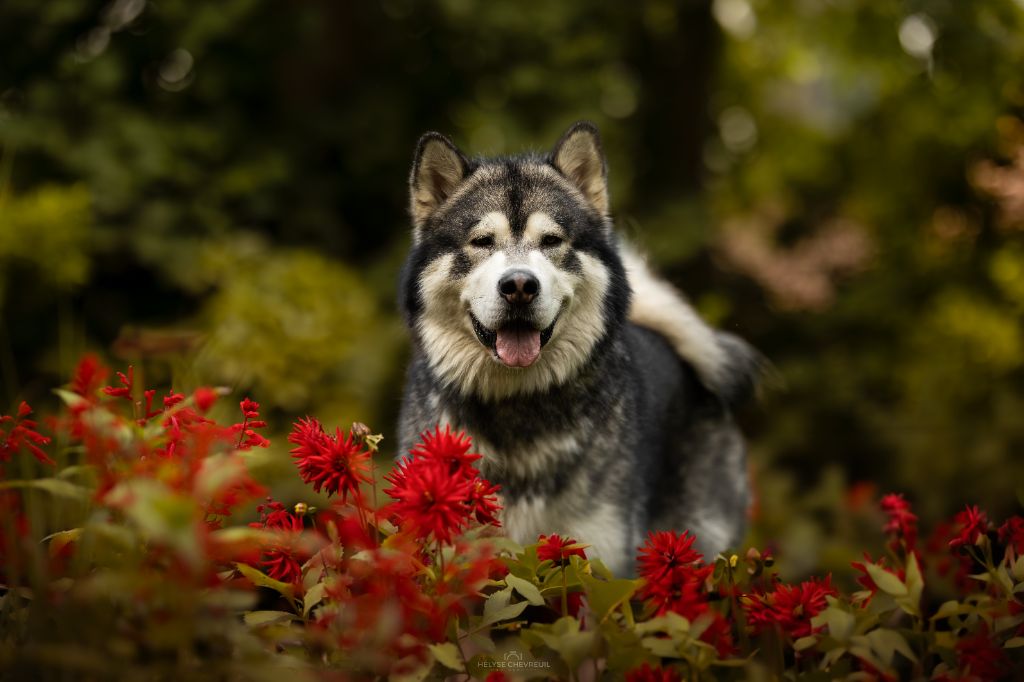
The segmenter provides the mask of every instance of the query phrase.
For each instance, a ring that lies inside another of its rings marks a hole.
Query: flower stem
[[[562,613],[563,617],[568,615],[567,588],[567,579],[566,570],[567,566],[563,565],[562,568],[562,597],[561,595]]]
[[[238,442],[236,444],[236,449],[240,449],[242,444],[246,429],[249,418],[244,415],[243,418],[242,428],[240,429]]]

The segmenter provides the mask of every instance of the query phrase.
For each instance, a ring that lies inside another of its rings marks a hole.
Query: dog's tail
[[[633,294],[629,314],[630,322],[659,333],[668,340],[678,355],[693,367],[703,385],[729,407],[734,407],[750,398],[757,388],[760,380],[769,370],[770,364],[758,351],[737,336],[729,333],[715,330],[703,320],[680,292],[667,282],[654,276],[643,256],[627,244],[622,244],[622,257]]]

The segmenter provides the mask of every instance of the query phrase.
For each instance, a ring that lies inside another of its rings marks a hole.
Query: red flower
[[[574,539],[569,538],[563,539],[556,533],[549,536],[540,535],[537,556],[541,561],[550,560],[559,564],[565,564],[570,556],[577,556],[586,559],[585,549],[588,546],[579,543]]]
[[[880,506],[889,519],[882,530],[892,536],[894,544],[898,544],[899,539],[903,540],[907,548],[912,549],[916,543],[918,531],[917,527],[918,517],[911,512],[910,504],[905,500],[901,494],[888,494],[881,499]]]
[[[350,494],[358,496],[360,483],[367,483],[371,480],[367,474],[369,470],[370,453],[362,448],[361,441],[350,432],[346,434],[339,428],[333,436],[326,433],[321,423],[315,419],[307,417],[296,422],[288,440],[297,446],[290,453],[295,458],[303,481],[312,485],[315,492],[325,489],[328,495],[340,494],[344,501]]]
[[[108,369],[102,365],[96,355],[90,353],[83,356],[76,367],[70,385],[70,390],[81,396],[91,399],[95,399],[95,393],[104,382],[108,374]]]
[[[675,669],[658,667],[652,668],[647,662],[642,665],[627,672],[625,678],[626,682],[681,682],[681,676]]]
[[[952,576],[953,584],[960,595],[968,595],[974,588],[977,582],[969,577],[974,571],[974,559],[966,553],[949,552],[950,541],[954,536],[952,522],[948,521],[937,524],[928,538],[925,548],[939,575],[943,577]]]
[[[655,615],[662,615],[668,612],[678,613],[691,621],[708,610],[708,599],[704,584],[713,571],[713,566],[700,566],[694,563],[677,569],[670,575],[657,581],[646,581],[638,591],[637,596],[654,608]]]
[[[497,499],[496,493],[500,490],[500,486],[481,478],[476,478],[471,485],[467,503],[470,513],[479,524],[501,526],[497,515],[502,509]]]
[[[251,400],[251,399],[247,397],[240,402],[240,407],[245,418],[259,419],[259,411],[260,407],[259,403]]]
[[[282,503],[268,499],[267,503],[258,506],[257,510],[261,516],[261,522],[249,524],[253,527],[269,530],[280,531],[283,537],[280,542],[274,543],[264,548],[260,563],[261,570],[269,576],[282,582],[296,584],[301,580],[301,560],[309,557],[299,557],[288,536],[303,532],[303,523],[301,518],[286,509]]]
[[[113,397],[119,397],[131,401],[134,378],[133,366],[129,366],[127,375],[121,372],[116,372],[122,387],[116,387],[108,386],[103,388],[103,392],[107,395]]]
[[[713,566],[702,566],[702,554],[693,549],[694,537],[685,532],[681,534],[668,531],[650,533],[638,556],[638,573],[645,580],[637,595],[654,609],[655,615],[662,615],[668,612],[678,613],[691,621],[710,611],[705,583],[713,571]],[[728,627],[723,628],[719,623],[717,628],[708,628],[700,638],[725,651],[732,650],[731,634]]]
[[[433,432],[426,431],[421,434],[421,441],[410,452],[414,458],[419,457],[439,460],[449,464],[452,471],[467,467],[477,460],[481,458],[480,454],[468,452],[472,446],[472,440],[462,432],[455,434],[451,432],[450,426],[446,424],[445,431],[441,431],[438,425]]]
[[[237,423],[232,426],[232,431],[239,434],[236,449],[248,450],[254,447],[267,447],[271,443],[266,438],[256,432],[255,429],[266,427],[266,422],[259,419],[259,403],[246,398],[239,402],[244,418],[242,423]]]
[[[949,541],[949,547],[954,548],[966,545],[973,545],[978,541],[979,537],[987,532],[988,526],[988,520],[986,514],[975,505],[966,507],[954,517],[954,524],[957,528],[956,535]]]
[[[719,657],[724,659],[737,654],[738,650],[733,640],[731,623],[718,611],[709,611],[712,615],[712,621],[700,636],[700,640],[715,647]]]
[[[1019,516],[1012,516],[998,530],[998,536],[1001,542],[1009,547],[1013,547],[1015,552],[1019,555],[1024,554],[1024,519]]]
[[[1002,679],[1008,668],[1008,661],[1005,651],[999,646],[993,642],[989,635],[987,626],[983,623],[979,633],[959,639],[955,646],[960,672],[974,679],[986,681]]]
[[[472,481],[465,475],[453,475],[444,460],[417,457],[404,461],[384,478],[393,486],[384,492],[395,500],[389,507],[390,512],[398,518],[400,524],[410,526],[419,538],[425,538],[431,534],[439,541],[446,543],[466,528],[470,520],[470,509],[466,502],[471,493]]]
[[[751,595],[744,599],[748,621],[755,633],[777,626],[783,632],[795,639],[808,636],[812,633],[811,619],[827,607],[826,596],[837,594],[830,581],[830,575],[822,581],[812,579],[795,586],[780,584],[772,591],[765,594]]]
[[[193,395],[194,402],[197,408],[204,413],[208,412],[212,407],[218,396],[217,392],[208,387],[201,387],[196,389]]]
[[[639,575],[650,583],[673,579],[679,570],[685,570],[703,561],[703,556],[693,548],[695,537],[684,531],[681,535],[668,531],[650,532],[644,545],[640,548],[637,561]]]
[[[32,408],[25,402],[21,401],[16,417],[0,415],[0,462],[7,461],[24,447],[39,461],[45,464],[52,465],[57,464],[38,446],[49,444],[50,438],[42,435],[36,431],[37,423],[27,418],[32,412]],[[13,424],[9,429],[3,427],[4,424]]]
[[[493,671],[485,678],[485,682],[508,682],[508,677],[501,671]]]

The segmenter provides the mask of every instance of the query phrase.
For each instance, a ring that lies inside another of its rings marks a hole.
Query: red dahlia
[[[638,596],[654,608],[655,615],[663,615],[668,612],[678,613],[691,621],[708,610],[707,596],[704,584],[713,571],[713,566],[700,566],[693,564],[677,570],[667,577],[656,581],[646,581],[638,592]]]
[[[360,441],[351,432],[345,433],[339,427],[334,435],[327,434],[319,420],[307,417],[296,422],[288,441],[297,446],[291,450],[291,455],[296,461],[303,481],[312,485],[316,493],[324,489],[328,495],[340,494],[344,501],[350,495],[358,495],[360,483],[369,483],[370,453],[364,449]]]
[[[465,503],[471,493],[473,481],[465,475],[453,475],[445,460],[416,457],[402,462],[384,478],[393,486],[384,492],[395,500],[389,507],[390,512],[398,519],[400,524],[410,526],[418,537],[425,538],[431,534],[439,541],[447,543],[467,526],[470,520],[470,507]]]
[[[703,560],[703,556],[693,548],[695,538],[685,531],[681,535],[668,531],[650,532],[644,545],[640,548],[638,558],[638,574],[650,583],[672,579],[678,571],[688,569]]]
[[[837,595],[836,589],[831,585],[830,575],[823,580],[812,579],[795,586],[780,584],[772,591],[764,594],[752,595],[744,600],[747,614],[747,619],[755,633],[777,626],[783,632],[795,639],[808,636],[812,633],[811,619],[825,609],[827,605],[826,597]]]
[[[538,557],[541,561],[550,560],[559,564],[565,563],[570,556],[577,556],[586,559],[585,549],[587,545],[582,544],[571,538],[562,538],[556,533],[549,536],[539,535]]]
[[[433,432],[427,430],[421,434],[421,441],[410,452],[414,458],[420,457],[442,461],[448,464],[453,472],[459,469],[470,466],[474,462],[482,457],[478,454],[470,452],[472,441],[464,432],[453,433],[447,424],[443,433],[438,425]]]
[[[477,478],[471,483],[469,495],[466,502],[470,513],[480,524],[497,526],[501,525],[496,515],[502,510],[496,495],[501,487],[481,478]]]
[[[264,548],[259,567],[269,576],[282,582],[296,584],[300,581],[302,561],[309,557],[298,556],[291,537],[304,531],[301,517],[287,510],[282,503],[268,499],[267,503],[256,507],[261,516],[261,522],[249,525],[267,530],[278,531],[282,534],[282,540]]]

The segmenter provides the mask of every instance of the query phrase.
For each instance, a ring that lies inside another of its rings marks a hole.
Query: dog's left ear
[[[609,211],[606,165],[597,128],[590,122],[582,121],[574,124],[567,130],[556,144],[551,155],[551,164],[579,189],[587,200],[603,215],[607,215]]]

